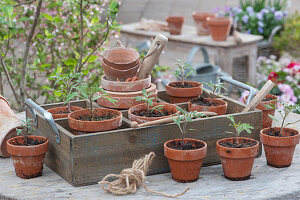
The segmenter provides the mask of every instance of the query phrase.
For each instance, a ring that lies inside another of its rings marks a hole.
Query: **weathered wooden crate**
[[[44,136],[48,138],[50,143],[49,150],[46,155],[45,162],[46,165],[74,186],[79,186],[98,183],[106,174],[113,173],[118,173],[125,168],[131,167],[133,161],[152,151],[157,155],[150,168],[149,175],[154,174],[169,172],[169,166],[166,158],[163,152],[163,143],[171,139],[180,138],[180,133],[176,124],[172,123],[134,129],[130,127],[130,122],[127,118],[127,110],[123,110],[123,123],[119,130],[84,134],[78,135],[78,133],[70,130],[67,119],[62,119],[54,120],[60,134],[60,143],[57,143],[54,132],[49,125],[40,114],[37,114],[37,125],[36,134]],[[224,115],[207,118],[195,119],[189,124],[189,128],[197,129],[188,133],[187,137],[201,139],[208,143],[208,153],[203,162],[204,166],[217,164],[221,162],[216,152],[216,141],[222,138],[233,136],[224,132],[233,129],[228,125],[229,121]],[[223,97],[228,104],[227,114],[232,114],[237,121],[250,123],[254,128],[253,133],[246,136],[259,140],[259,132],[262,127],[262,114],[260,110],[256,110],[245,113],[239,113],[246,106],[228,97]],[[158,93],[159,101],[168,101],[168,97],[164,91]],[[90,106],[86,101],[76,101],[71,104],[86,107]],[[46,109],[59,105],[62,103],[40,106]],[[187,103],[177,104],[183,108],[187,108]],[[31,113],[27,111],[28,117],[32,118]],[[259,155],[262,154],[260,149]]]

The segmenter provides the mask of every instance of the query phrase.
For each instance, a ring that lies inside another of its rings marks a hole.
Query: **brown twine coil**
[[[137,189],[141,184],[147,192],[149,192],[162,195],[166,197],[177,197],[182,195],[187,192],[190,188],[189,187],[187,188],[182,192],[175,195],[171,195],[161,192],[155,191],[148,189],[148,188],[145,183],[145,176],[155,156],[156,156],[154,152],[151,152],[140,159],[134,160],[132,167],[133,168],[129,168],[122,170],[120,174],[109,174],[104,177],[98,184],[101,186],[104,191],[110,192],[114,194],[120,195],[124,195],[132,193],[135,193]],[[107,180],[111,178],[117,178],[116,180],[112,181]]]

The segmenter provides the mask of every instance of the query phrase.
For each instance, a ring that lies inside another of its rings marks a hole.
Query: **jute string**
[[[122,170],[120,174],[109,174],[105,176],[102,180],[103,181],[98,182],[104,191],[110,192],[114,194],[120,195],[124,195],[132,193],[135,193],[137,189],[141,184],[147,192],[149,192],[165,196],[166,197],[177,197],[182,195],[187,192],[190,188],[189,187],[187,188],[182,192],[174,195],[170,195],[162,192],[150,190],[146,185],[145,182],[145,176],[155,156],[156,156],[154,152],[151,152],[140,159],[134,160],[132,167],[133,168],[129,168]],[[117,179],[113,181],[109,181],[110,178],[115,178]]]

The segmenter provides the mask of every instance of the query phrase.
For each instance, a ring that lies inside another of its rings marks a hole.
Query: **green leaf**
[[[52,16],[46,13],[43,13],[43,17],[49,20],[49,21],[53,21],[54,20]]]
[[[63,94],[59,91],[54,91],[54,95],[58,97],[59,97]]]
[[[68,94],[66,100],[64,101],[65,105],[67,103],[72,99],[77,96],[78,96],[78,92],[75,92]]]
[[[77,63],[78,62],[74,59],[70,58],[64,61],[65,66],[66,65],[69,66],[75,66]]]
[[[279,120],[272,115],[268,114],[269,117],[273,120],[278,122]]]
[[[87,61],[87,63],[91,63],[95,61],[98,57],[94,55],[91,55]],[[85,62],[87,58],[88,57],[85,57],[83,62]]]
[[[95,18],[92,18],[91,23],[93,25],[99,22],[99,20],[96,16]]]
[[[5,17],[10,18],[12,16],[13,12],[13,7],[9,5],[4,6],[2,8],[2,12],[4,13]]]

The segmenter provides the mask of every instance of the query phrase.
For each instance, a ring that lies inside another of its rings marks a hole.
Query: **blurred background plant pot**
[[[180,16],[171,16],[167,17],[166,21],[168,22],[168,26],[170,34],[175,35],[179,35],[181,34],[184,21],[184,17]]]
[[[212,17],[210,18],[216,17],[216,15],[215,13],[205,12],[193,12],[193,14],[192,14],[195,24],[198,36],[199,35],[209,35],[210,33],[207,23],[206,19],[208,18],[206,17]]]
[[[212,17],[214,18],[208,17],[207,19],[207,23],[209,27],[210,32],[213,40],[216,41],[226,41],[229,34],[232,22],[232,19],[227,17]]]

